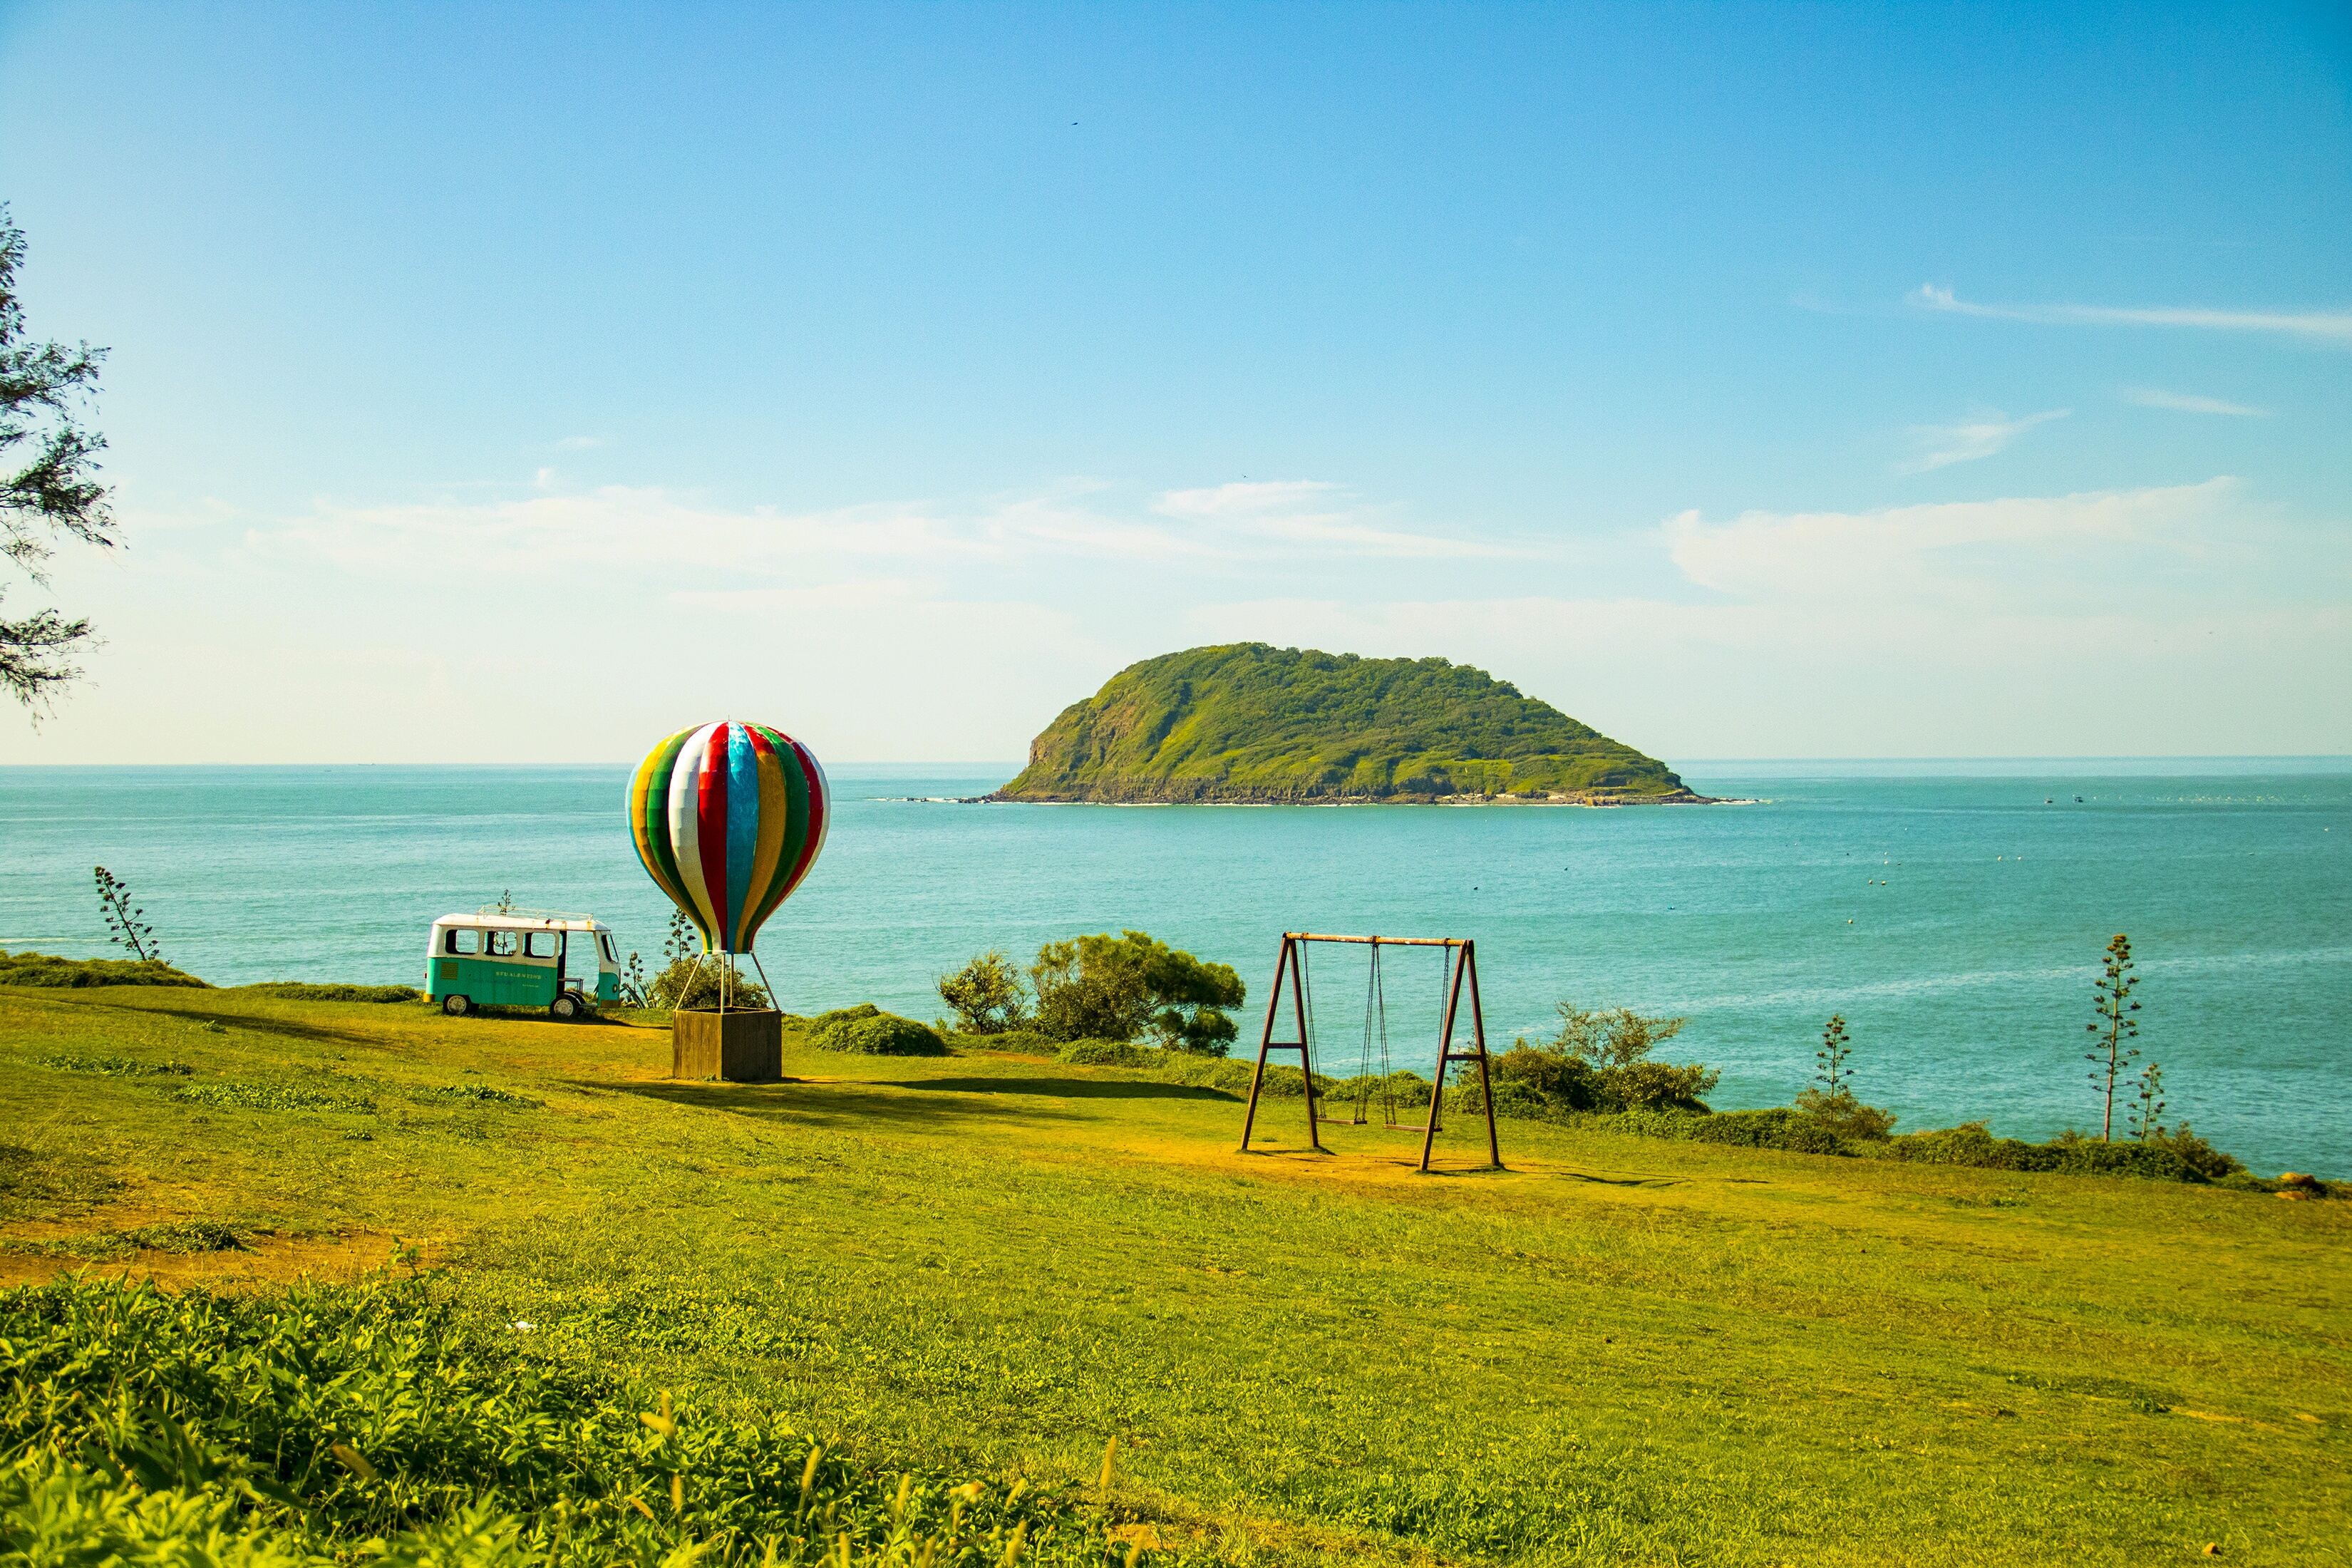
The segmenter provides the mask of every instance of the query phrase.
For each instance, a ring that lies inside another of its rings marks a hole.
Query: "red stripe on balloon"
[[[727,860],[728,793],[727,752],[731,725],[723,723],[715,727],[700,766],[698,781],[698,840],[704,887],[711,903],[720,951],[733,951],[727,902],[728,879]]]

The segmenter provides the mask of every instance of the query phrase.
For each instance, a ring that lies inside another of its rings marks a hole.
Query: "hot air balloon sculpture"
[[[627,802],[634,843],[644,869],[700,933],[703,958],[716,957],[720,964],[722,1014],[739,954],[759,966],[752,944],[761,925],[806,877],[823,847],[833,812],[829,786],[822,767],[806,746],[774,728],[730,721],[680,731],[654,748],[632,775]]]

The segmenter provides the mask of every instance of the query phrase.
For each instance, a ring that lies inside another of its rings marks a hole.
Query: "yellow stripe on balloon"
[[[661,853],[653,837],[648,807],[656,786],[667,783],[663,769],[666,752],[676,757],[670,743],[688,731],[679,731],[668,737],[646,757],[633,777],[627,799],[631,831],[641,863],[660,889],[676,903],[681,896],[673,879],[661,870]]]

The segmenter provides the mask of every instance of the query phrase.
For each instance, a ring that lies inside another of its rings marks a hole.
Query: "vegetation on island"
[[[1698,802],[1665,766],[1475,668],[1435,658],[1379,659],[1250,643],[1190,649],[1139,662],[1118,673],[1095,696],[1073,704],[1032,742],[1026,769],[989,798],[1006,801],[1263,803],[1410,802],[1475,798],[1612,804]]]

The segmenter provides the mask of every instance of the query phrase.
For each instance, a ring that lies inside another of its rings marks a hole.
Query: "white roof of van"
[[[511,910],[504,914],[495,912],[453,913],[441,917],[434,922],[436,927],[455,926],[488,929],[535,930],[557,929],[563,930],[607,931],[611,929],[588,915],[545,911]]]

